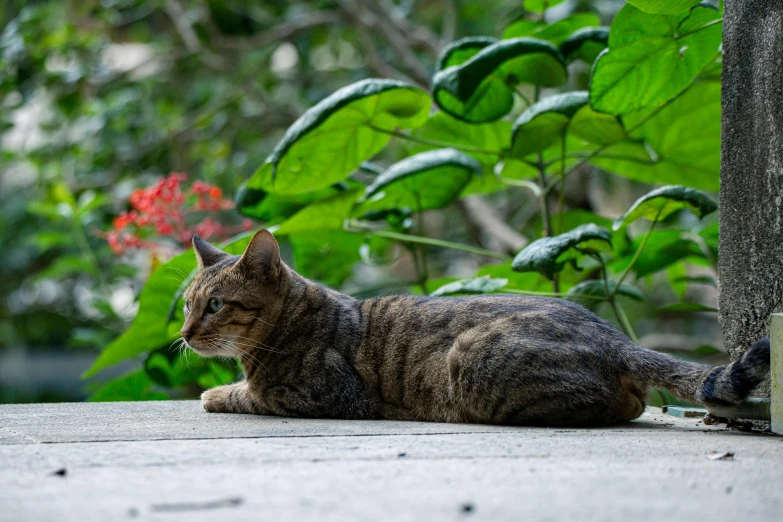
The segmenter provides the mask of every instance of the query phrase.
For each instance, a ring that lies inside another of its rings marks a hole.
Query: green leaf
[[[360,190],[351,190],[351,191],[338,194],[330,198],[312,203],[301,210],[288,219],[275,231],[275,235],[286,235],[301,232],[307,232],[329,230],[342,230],[344,221],[350,217],[351,211],[361,194]]]
[[[555,46],[543,40],[525,37],[499,41],[484,47],[464,63],[453,65],[439,71],[433,79],[433,96],[440,107],[453,116],[469,122],[480,123],[496,120],[509,112],[513,106],[515,85],[525,82],[547,87],[560,85],[567,80],[567,72],[564,59]]]
[[[591,163],[609,171],[637,181],[656,184],[664,183],[679,184],[705,190],[717,191],[719,186],[720,149],[721,139],[721,107],[720,86],[719,82],[697,82],[631,134],[634,139],[643,140],[645,144],[626,142],[611,146],[602,152],[600,157],[592,159]],[[650,115],[651,109],[623,117],[623,124],[630,129]],[[699,129],[695,136],[694,129]]]
[[[166,393],[152,390],[153,381],[149,378],[143,370],[138,370],[122,377],[111,381],[100,388],[90,396],[89,402],[98,402],[133,401],[166,400],[170,398]]]
[[[202,388],[208,389],[219,386],[229,384],[237,380],[236,372],[222,365],[215,361],[209,361],[207,366],[208,372],[199,376],[197,382]]]
[[[649,220],[662,219],[674,212],[683,209],[689,209],[700,218],[717,210],[717,204],[703,192],[679,185],[671,185],[656,189],[646,194],[635,201],[628,211],[614,221],[613,229],[618,230],[625,224],[631,223],[640,218],[645,218]]]
[[[513,290],[542,291],[551,290],[551,283],[543,276],[535,272],[521,273],[513,271],[510,261],[509,263],[489,265],[482,266],[476,273],[476,277],[484,276],[493,279],[504,279],[508,281],[504,288]]]
[[[550,96],[528,107],[515,122],[512,131],[511,157],[521,158],[535,152],[539,152],[561,142],[564,135],[571,134],[579,138],[584,142],[602,145],[616,142],[625,138],[625,132],[616,116],[595,112],[588,104],[588,93],[584,91],[575,91],[567,93]],[[561,155],[558,146],[557,157]]]
[[[398,128],[409,129],[419,127],[425,123],[430,110],[431,101],[427,93],[414,86],[399,81],[370,79],[355,83],[337,91],[304,113],[287,131],[272,153],[249,181],[248,187],[278,194],[300,194],[324,188],[346,178],[364,162],[381,150],[390,140],[390,133]]]
[[[187,276],[197,267],[196,259],[192,249],[176,256],[156,269],[151,275],[142,289],[139,299],[139,310],[130,328],[103,350],[91,367],[84,373],[84,377],[89,377],[100,371],[121,361],[132,358],[169,344],[177,338],[170,334],[168,319],[173,305],[172,298],[177,296],[183,282],[188,280]],[[223,246],[224,250],[231,254],[238,254],[242,252],[252,236],[250,232]]]
[[[479,37],[469,37],[463,38],[451,43],[442,50],[436,62],[435,70],[439,71],[449,67],[461,64],[467,61],[486,47],[498,42],[498,38],[481,36]]]
[[[339,286],[352,274],[354,266],[360,259],[360,249],[365,239],[361,234],[350,233],[336,230],[318,232],[304,232],[293,234],[289,239],[293,252],[295,269],[304,276],[331,286]]]
[[[549,41],[558,46],[564,44],[575,31],[591,26],[598,26],[600,22],[599,18],[595,15],[591,13],[578,13],[571,16],[553,23],[549,24],[542,20],[538,20],[518,19],[507,26],[502,35],[503,39],[507,39],[527,36]]]
[[[512,129],[512,145],[511,152],[514,157],[523,157],[531,153],[545,149],[562,139],[571,117],[588,102],[588,93],[584,91],[576,91],[548,97],[528,107],[516,120]]]
[[[471,124],[455,118],[444,112],[440,111],[431,116],[426,125],[413,132],[415,137],[428,140],[452,144],[459,149],[463,146],[470,149],[479,149],[491,151],[487,153],[471,150],[467,153],[482,164],[484,176],[474,176],[462,192],[461,196],[478,193],[489,193],[504,189],[508,186],[500,182],[494,175],[494,169],[500,155],[510,147],[511,123],[503,120],[480,124]],[[412,143],[409,149],[413,152],[419,152],[425,150],[433,150],[436,146],[417,143]],[[523,165],[525,177],[533,177],[537,176],[537,171],[527,165]]]
[[[660,307],[656,310],[660,312],[718,312],[717,308],[707,306],[699,303],[682,302],[680,303],[676,303]]]
[[[362,199],[361,212],[383,209],[405,207],[415,210],[434,209],[446,206],[456,198],[474,175],[480,175],[482,171],[481,164],[470,156],[453,149],[438,149],[417,154],[392,165],[368,186]]]
[[[548,9],[563,2],[565,0],[524,0],[524,7],[527,11],[539,13],[543,12]]]
[[[607,47],[610,33],[610,28],[603,26],[596,27],[586,27],[574,31],[560,47],[561,52],[568,62],[579,59],[589,64],[593,64],[598,55]]]
[[[677,277],[674,282],[682,282],[694,284],[701,284],[711,286],[717,288],[717,284],[714,277],[707,275],[703,275],[699,276],[685,276]]]
[[[633,270],[637,279],[641,278],[668,268],[684,259],[691,261],[704,261],[704,255],[695,242],[681,238],[682,232],[678,230],[657,230],[652,232],[645,247],[634,266]],[[614,271],[622,271],[630,261],[640,244],[642,236],[634,238],[627,251],[615,261],[611,265]]]
[[[576,257],[577,253],[584,250],[601,251],[611,251],[611,232],[603,227],[599,227],[593,224],[587,224],[557,236],[541,238],[533,242],[517,254],[512,263],[512,269],[519,272],[536,271],[553,280],[555,272],[561,271],[566,262]]]
[[[574,302],[591,309],[600,302],[608,300],[603,279],[599,280],[592,279],[581,282],[569,289],[564,298],[570,301]],[[621,284],[618,290],[616,281],[610,280],[608,283],[609,292],[621,296],[627,297],[636,301],[643,301],[644,297],[640,290],[634,286]],[[597,299],[591,299],[584,296],[593,297]]]
[[[703,1],[701,0],[627,0],[628,3],[647,13],[658,14],[675,14],[687,10]]]
[[[439,296],[457,294],[465,294],[490,293],[498,290],[504,287],[508,284],[508,279],[495,279],[488,276],[481,276],[474,278],[461,280],[449,283],[442,286],[433,291],[430,295],[435,296]]]
[[[452,144],[456,148],[463,146],[476,149],[482,149],[490,152],[486,153],[475,151],[466,152],[485,166],[494,167],[502,153],[510,147],[511,125],[509,121],[501,120],[480,124],[469,124],[442,111],[431,115],[426,124],[413,132],[412,135],[421,139]],[[437,146],[411,142],[410,151],[417,152],[438,148]]]
[[[703,67],[713,61],[721,43],[721,23],[714,23],[721,18],[717,10],[704,6],[696,6],[691,10],[677,15],[648,15],[627,4],[617,15],[612,25],[609,40],[609,49],[598,57],[593,69],[590,87],[590,102],[592,107],[600,112],[615,114],[625,114],[649,107],[656,107],[678,95],[690,86]]]
[[[285,195],[273,194],[261,189],[249,188],[246,180],[238,189],[234,199],[238,211],[247,216],[271,224],[275,224],[291,216],[309,204],[332,197],[337,194],[344,192],[344,190],[335,185],[315,191],[301,194]],[[360,186],[356,182],[354,186]]]

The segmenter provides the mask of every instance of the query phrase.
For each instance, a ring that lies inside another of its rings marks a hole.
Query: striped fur
[[[642,413],[648,386],[663,387],[682,399],[716,403],[740,401],[767,376],[769,369],[769,341],[760,341],[740,359],[727,366],[714,367],[683,361],[637,346],[611,324],[578,305],[557,299],[501,295],[448,298],[393,296],[359,301],[307,280],[281,262],[275,239],[265,230],[255,236],[242,257],[230,256],[198,239],[193,240],[201,269],[185,295],[190,309],[182,332],[192,349],[205,356],[238,356],[244,368],[245,381],[206,391],[201,398],[206,411],[352,419],[389,419],[527,425],[607,425],[634,419]],[[216,314],[209,311],[209,299],[217,297],[225,304]]]

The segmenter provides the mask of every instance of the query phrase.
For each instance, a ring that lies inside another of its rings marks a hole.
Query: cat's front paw
[[[218,387],[204,391],[201,396],[202,407],[208,412],[217,413],[223,413],[228,412],[227,401],[230,390],[226,387]]]

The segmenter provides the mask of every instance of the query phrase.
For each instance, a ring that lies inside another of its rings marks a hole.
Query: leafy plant
[[[697,222],[717,208],[708,195],[696,189],[713,190],[718,186],[720,95],[715,73],[720,57],[721,12],[693,1],[637,0],[621,9],[608,32],[594,15],[577,14],[550,24],[541,16],[513,20],[500,39],[489,36],[461,39],[446,47],[439,55],[429,93],[411,82],[371,78],[343,87],[305,112],[288,129],[271,154],[236,190],[238,211],[268,227],[291,246],[295,267],[306,275],[330,278],[328,282],[339,286],[359,260],[394,259],[407,252],[415,271],[415,281],[403,281],[401,287],[435,295],[500,292],[564,298],[595,308],[606,302],[614,320],[633,338],[637,337],[623,303],[644,301],[642,289],[627,282],[678,267],[682,278],[685,260],[709,265],[714,258],[714,230]],[[203,363],[198,378],[176,377],[184,371],[164,351],[178,331],[181,285],[164,282],[169,271],[191,274],[196,260],[187,252],[156,269],[141,295],[139,314],[133,326],[101,354],[90,374],[123,360],[148,353],[145,372],[158,383],[207,382],[224,382],[234,377],[230,369]],[[512,257],[508,251],[427,235],[423,214],[461,204],[471,195],[505,192],[532,202],[539,215],[525,233],[536,238]],[[609,218],[588,211],[568,212],[565,185],[573,173],[591,166],[637,182],[674,184],[650,192],[631,206],[609,231]],[[472,279],[446,280],[432,278],[431,252],[443,250],[474,254],[484,265]],[[577,78],[569,78],[569,63],[579,60],[591,67],[589,86],[580,86]],[[558,3],[526,0],[527,10],[539,13]],[[645,231],[629,225],[641,217],[652,221]],[[227,249],[239,252],[246,238],[226,244]],[[318,259],[330,262],[330,271],[317,271]],[[127,386],[148,393],[150,389],[132,380]]]

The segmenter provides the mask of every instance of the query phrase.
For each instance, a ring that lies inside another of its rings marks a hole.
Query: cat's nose
[[[187,342],[189,342],[192,337],[193,337],[194,333],[191,329],[182,329],[181,334],[182,338]]]

